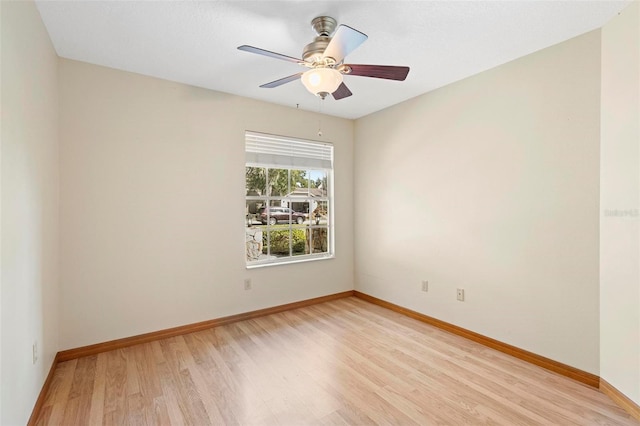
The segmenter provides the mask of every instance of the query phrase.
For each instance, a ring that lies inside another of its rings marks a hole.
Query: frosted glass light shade
[[[329,94],[334,93],[343,81],[343,75],[335,69],[329,68],[316,68],[303,73],[301,79],[303,84],[309,92],[315,95],[318,95],[322,93]]]

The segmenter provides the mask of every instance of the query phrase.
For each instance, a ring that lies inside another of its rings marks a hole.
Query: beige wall
[[[322,116],[323,140],[335,144],[336,259],[246,270],[244,247],[244,130],[250,130],[318,140],[318,115],[107,68],[60,59],[61,123],[61,350],[353,289],[353,179],[353,121]],[[243,290],[244,278],[252,278],[253,291]]]
[[[634,2],[602,28],[602,89],[600,186],[601,190],[600,251],[600,330],[601,337],[600,360],[601,377],[640,405],[640,215],[640,129],[640,6],[638,2]],[[619,216],[631,212],[630,216]]]
[[[600,32],[594,31],[358,120],[355,135],[355,228],[356,286],[358,290],[595,374],[599,373],[598,278]],[[465,289],[466,302],[456,302],[456,287]],[[420,281],[429,280],[429,292],[420,292]]]
[[[1,106],[2,110],[1,149],[1,291],[1,384],[2,388],[0,425],[18,425],[26,423],[58,348],[58,113],[57,58],[35,5],[31,2],[3,2],[1,6]],[[32,365],[32,345],[35,341],[38,345],[39,360]]]

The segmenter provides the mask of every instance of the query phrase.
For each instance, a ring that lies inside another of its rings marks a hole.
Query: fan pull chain
[[[318,103],[319,101],[318,109],[320,116],[322,113],[322,106],[324,99],[325,98],[318,97]],[[320,137],[324,136],[323,135],[321,127],[322,123],[321,118],[319,118],[318,123],[318,136]]]

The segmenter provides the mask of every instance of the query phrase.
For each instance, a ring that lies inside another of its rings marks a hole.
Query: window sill
[[[287,260],[277,261],[268,260],[266,261],[253,263],[249,265],[246,265],[246,269],[254,269],[272,266],[278,266],[295,264],[334,259],[336,255],[321,254],[323,255],[312,256],[306,257],[299,259],[292,258],[294,259],[287,258]]]

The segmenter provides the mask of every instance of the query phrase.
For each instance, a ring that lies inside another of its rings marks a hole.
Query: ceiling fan
[[[361,76],[401,81],[406,80],[410,67],[400,66],[369,65],[355,64],[345,64],[344,60],[346,56],[362,44],[369,37],[363,33],[345,25],[340,25],[334,33],[337,23],[335,19],[327,16],[321,16],[313,19],[311,25],[317,34],[314,41],[304,47],[301,59],[246,45],[238,46],[239,50],[262,55],[298,64],[310,69],[306,71],[298,73],[261,85],[262,88],[273,88],[300,79],[307,90],[323,99],[330,93],[337,100],[349,97],[352,93],[343,82],[343,75]]]

